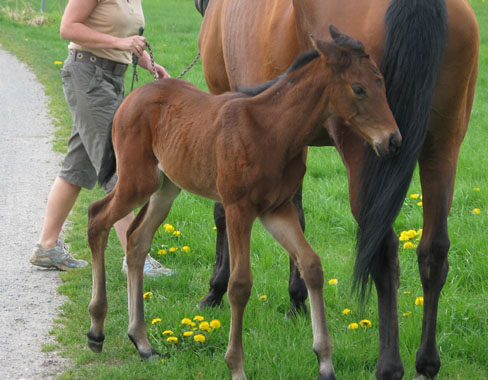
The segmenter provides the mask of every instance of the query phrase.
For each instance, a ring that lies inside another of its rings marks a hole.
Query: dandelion
[[[61,65],[64,63],[61,61],[54,61],[54,64],[57,65]]]
[[[410,198],[413,199],[417,199],[421,196],[417,193],[414,193],[410,195]]]
[[[153,296],[152,292],[148,291],[149,292],[145,292],[143,295],[143,299],[153,298],[151,297]]]
[[[221,324],[219,320],[215,319],[210,322],[210,326],[214,329],[217,329],[221,327]]]
[[[329,285],[333,286],[338,284],[338,280],[335,278],[333,278],[329,280],[328,283]]]
[[[24,38],[24,41],[28,41],[28,38]]]
[[[475,187],[474,186],[473,191],[480,191],[480,188],[479,187]]]
[[[259,301],[263,301],[267,299],[267,295],[263,295],[259,297],[258,300]]]
[[[172,233],[175,229],[171,224],[164,224],[163,227],[164,231],[168,233]]]
[[[165,43],[161,46],[165,47],[169,46]]]
[[[359,327],[358,323],[352,322],[354,323],[349,324],[348,327],[349,330],[355,330],[359,328]]]
[[[190,252],[190,247],[188,246],[183,246],[181,249],[182,251],[186,253]]]
[[[423,206],[423,202],[421,201],[416,204],[420,207],[422,207]]]
[[[153,318],[151,322],[153,325],[161,322],[163,320],[160,318]]]
[[[412,249],[417,247],[417,245],[412,243],[413,242],[407,242],[403,244],[403,248],[408,249]]]
[[[413,293],[410,291],[404,291],[403,294],[406,295],[410,295]]]
[[[191,319],[187,318],[184,318],[181,320],[181,324],[190,326],[192,323]]]
[[[171,336],[174,335],[174,332],[170,330],[166,330],[162,332],[162,335],[167,335]]]
[[[177,251],[179,249],[176,247],[170,247],[169,250],[172,254],[173,253]]]
[[[417,297],[415,300],[415,305],[418,306],[423,306],[424,304],[424,298],[422,297]]]
[[[166,340],[168,341],[166,342],[171,342],[175,344],[179,343],[178,342],[178,338],[173,336],[168,337]]]
[[[165,255],[167,254],[167,250],[165,249],[159,249],[157,253],[159,254],[157,255]]]
[[[213,230],[217,230],[217,227],[215,226],[212,227]]]
[[[372,324],[370,320],[364,319],[359,322],[359,325],[363,328],[367,328],[372,326]]]
[[[203,331],[210,332],[211,330],[210,324],[207,322],[202,322],[201,324],[200,322],[199,329]]]
[[[194,340],[198,342],[205,342],[206,339],[204,335],[202,334],[198,334],[194,336]]]
[[[412,312],[410,311],[406,312],[405,312],[401,315],[404,317],[408,317],[412,315]]]
[[[183,336],[188,337],[193,335],[194,334],[193,331],[185,331],[183,334]]]
[[[196,316],[192,319],[195,321],[199,321],[199,322],[204,320],[205,318],[203,316],[199,315]]]
[[[474,208],[472,211],[473,213],[477,215],[481,213],[479,212],[481,212],[479,208]]]
[[[346,308],[342,311],[342,315],[346,315],[352,312],[351,311],[351,310],[347,308]]]
[[[181,231],[177,230],[173,232],[173,236],[179,237],[181,235]]]

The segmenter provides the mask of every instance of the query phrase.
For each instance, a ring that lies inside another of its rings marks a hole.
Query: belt
[[[127,69],[128,65],[107,59],[99,57],[87,51],[82,51],[73,49],[69,51],[69,57],[72,57],[74,61],[86,63],[95,65],[107,70],[111,71],[114,75],[123,75]]]

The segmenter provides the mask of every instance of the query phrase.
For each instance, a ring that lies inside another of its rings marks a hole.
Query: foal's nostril
[[[391,134],[389,140],[389,151],[392,155],[398,152],[399,149],[401,145],[401,141],[398,137],[397,134]]]

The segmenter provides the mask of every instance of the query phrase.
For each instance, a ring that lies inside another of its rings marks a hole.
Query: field
[[[106,321],[106,339],[103,352],[95,355],[87,348],[85,335],[89,326],[88,304],[91,296],[91,268],[61,274],[63,285],[58,290],[69,297],[52,332],[60,344],[45,346],[44,350],[55,350],[72,358],[72,367],[61,375],[61,379],[209,379],[230,378],[224,359],[229,325],[229,305],[226,298],[222,309],[198,311],[196,305],[206,292],[214,261],[215,237],[212,202],[183,192],[176,201],[166,222],[182,233],[178,237],[161,227],[153,243],[151,255],[177,273],[171,277],[145,280],[145,314],[151,343],[163,356],[161,360],[148,363],[142,362],[127,335],[127,300],[125,275],[120,271],[123,253],[115,234],[111,235],[106,257],[109,310]],[[438,380],[487,380],[488,375],[488,255],[486,234],[488,223],[488,156],[485,152],[488,138],[488,5],[484,0],[472,0],[481,30],[480,68],[475,102],[470,125],[460,156],[453,204],[449,219],[449,230],[451,242],[449,275],[440,300],[437,337],[442,363]],[[351,275],[355,256],[354,247],[357,226],[350,214],[345,170],[337,152],[331,148],[311,148],[304,186],[304,208],[307,222],[306,237],[322,259],[326,281],[324,292],[329,328],[334,344],[334,363],[338,379],[373,380],[378,348],[378,321],[375,294],[362,310],[351,294]],[[288,257],[257,222],[253,231],[251,251],[254,286],[246,312],[243,336],[246,355],[246,369],[249,380],[299,380],[316,378],[317,367],[312,348],[312,334],[309,317],[300,317],[294,322],[283,319],[289,304],[287,289]],[[66,0],[46,1],[46,12],[39,18],[39,0],[4,0],[0,8],[0,44],[29,65],[43,84],[50,99],[49,109],[57,127],[55,150],[64,151],[70,132],[71,118],[64,99],[57,61],[64,61],[68,44],[59,37],[59,22]],[[153,47],[157,61],[165,66],[172,76],[176,76],[192,61],[198,50],[197,41],[201,18],[191,0],[144,0],[143,5],[146,17],[145,35]],[[413,379],[415,356],[420,338],[422,306],[414,303],[422,294],[415,249],[400,248],[401,282],[398,296],[399,302],[401,353],[405,368],[405,379]],[[83,191],[70,217],[72,227],[68,232],[67,240],[76,256],[91,261],[86,239],[86,211],[89,204],[103,195],[100,189],[91,192]],[[218,319],[222,327],[209,332],[204,343],[180,336],[178,344],[167,342],[164,330],[172,330],[176,335],[182,330],[181,319],[201,315],[208,321]],[[422,208],[410,194],[422,194],[416,173],[402,211],[394,226],[396,232],[422,228]],[[200,62],[184,78],[206,90]],[[372,327],[352,330],[347,326],[364,319],[371,320]],[[151,75],[139,69],[139,86],[151,80]],[[127,75],[126,87],[130,88],[131,75]],[[329,285],[329,279],[337,279],[337,284]],[[345,308],[352,311],[344,315]]]

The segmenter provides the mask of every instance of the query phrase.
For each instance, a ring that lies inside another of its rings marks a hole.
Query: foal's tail
[[[110,124],[109,133],[106,140],[105,147],[102,159],[101,166],[98,176],[98,181],[101,187],[106,185],[112,177],[116,171],[116,160],[115,153],[112,140],[112,121]]]
[[[385,16],[386,32],[383,58],[380,66],[385,79],[388,100],[402,135],[403,141],[399,154],[391,160],[384,161],[377,158],[372,151],[368,153],[365,165],[361,173],[362,181],[359,196],[360,207],[358,241],[358,251],[354,276],[354,287],[359,290],[360,297],[363,301],[370,285],[369,276],[380,275],[380,260],[386,239],[392,231],[392,226],[401,208],[411,180],[428,128],[429,114],[438,72],[446,41],[447,31],[447,8],[444,0],[392,0]]]

